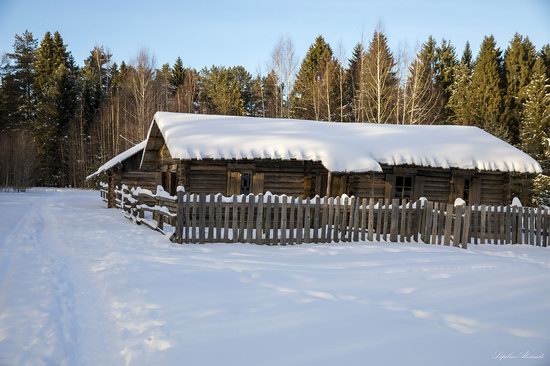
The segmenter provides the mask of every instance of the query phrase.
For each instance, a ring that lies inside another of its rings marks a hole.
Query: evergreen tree
[[[378,123],[395,123],[397,119],[395,112],[397,100],[397,94],[398,82],[395,71],[395,63],[387,42],[386,36],[380,31],[375,31],[366,53],[363,67],[361,80],[363,84],[362,89],[362,100],[366,121]]]
[[[477,58],[474,66],[468,95],[469,103],[471,108],[472,124],[480,127],[499,138],[508,139],[508,129],[506,125],[502,120],[503,98],[502,66],[501,53],[497,47],[493,35],[484,38]]]
[[[450,111],[449,120],[452,123],[459,125],[470,125],[473,119],[472,114],[469,91],[471,79],[471,71],[466,63],[462,62],[456,66],[454,76],[454,81],[449,88],[449,93],[450,95],[447,107]]]
[[[542,48],[540,52],[540,55],[546,68],[547,79],[548,77],[550,80],[550,44],[545,44]]]
[[[310,47],[299,69],[290,98],[292,109],[292,116],[296,118],[316,120],[326,120],[330,121],[339,119],[339,113],[338,109],[340,104],[339,99],[337,76],[339,64],[334,58],[332,49],[322,36],[318,36],[315,41]]]
[[[67,50],[59,33],[55,33],[53,37],[47,32],[38,49],[34,65],[36,76],[37,93],[39,100],[37,107],[37,113],[35,133],[35,139],[39,148],[38,165],[39,172],[38,181],[39,185],[56,186],[64,186],[67,182],[67,164],[69,157],[65,148],[67,140],[69,125],[75,115],[77,103],[76,74],[77,69],[71,56]]]
[[[548,78],[546,77],[545,68],[543,61],[541,57],[537,58],[533,68],[532,80],[526,88],[525,92],[524,111],[521,122],[520,130],[521,146],[523,150],[539,162],[547,172],[550,167],[548,152],[550,151],[549,147],[550,127],[550,87]]]
[[[171,70],[171,83],[173,87],[174,91],[175,90],[182,85],[183,85],[185,78],[185,69],[183,65],[182,59],[178,56]]]
[[[362,75],[362,66],[364,61],[365,51],[363,45],[359,41],[354,48],[348,64],[348,68],[346,71],[346,94],[345,98],[350,102],[351,106],[352,115],[347,119],[356,122],[366,120],[365,116],[360,113],[363,109],[361,103],[361,89],[362,83],[361,79]]]
[[[5,67],[4,73],[12,78],[11,83],[7,80],[6,91],[12,88],[8,104],[16,104],[17,106],[9,116],[5,116],[11,121],[11,128],[30,128],[33,121],[36,115],[36,99],[34,83],[34,74],[33,65],[37,43],[31,32],[26,31],[21,35],[16,35],[12,53],[6,54],[8,63]]]
[[[423,45],[416,58],[411,65],[404,92],[404,105],[405,122],[412,124],[432,124],[438,121],[442,107],[442,94],[440,89],[436,83],[436,60],[437,62],[436,49],[437,49],[435,40],[431,36]]]
[[[200,79],[202,92],[201,95],[201,108],[203,113],[231,115],[247,115],[251,113],[251,75],[242,67],[222,67],[212,66],[211,68],[202,70]]]
[[[519,127],[521,119],[522,111],[526,96],[526,89],[531,79],[532,69],[536,59],[536,49],[529,39],[522,36],[516,33],[513,38],[505,53],[504,60],[504,73],[506,85],[506,92],[504,101],[505,107],[503,118],[506,125],[509,131],[509,138],[512,143],[519,143]]]
[[[473,57],[470,45],[471,44],[467,41],[465,45],[465,46],[461,60],[461,63],[466,66],[469,70],[473,70],[473,62],[472,64]]]
[[[455,70],[458,64],[455,49],[449,40],[442,40],[440,46],[436,48],[435,67],[435,87],[441,94],[441,115],[439,119],[440,122],[448,122],[451,112],[449,108],[447,107],[450,96],[450,92],[449,88],[453,84],[455,75]]]

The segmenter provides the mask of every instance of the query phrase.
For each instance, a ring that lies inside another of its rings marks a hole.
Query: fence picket
[[[230,213],[230,204],[228,203],[224,203],[224,215],[223,242],[228,244],[229,240],[229,233]]]
[[[466,249],[470,239],[470,213],[471,209],[469,205],[465,207],[463,206],[464,217],[463,220],[463,226],[461,242],[461,248]]]
[[[380,199],[378,199],[377,204],[377,212],[376,231],[376,241],[380,241],[381,237],[382,225],[382,210],[383,212],[382,204],[382,200]]]
[[[214,233],[215,215],[214,211],[215,207],[214,203],[215,201],[215,195],[213,194],[209,194],[207,203],[208,202],[207,206],[208,210],[208,228],[207,237],[206,239],[208,243],[213,243],[214,241]]]
[[[328,211],[328,197],[325,196],[323,199],[321,218],[321,234],[320,241],[318,242],[325,243],[327,240],[327,233],[328,227],[327,229]]]
[[[287,243],[287,197],[288,196],[284,195],[281,200],[281,210],[280,237],[280,244],[282,245],[286,245]]]
[[[265,237],[264,240],[264,244],[269,245],[270,245],[271,230],[272,214],[271,206],[272,196],[268,195],[265,203],[264,222],[264,233]]]
[[[333,241],[335,242],[339,242],[340,240],[339,232],[340,222],[340,197],[335,197],[334,216],[334,220]]]
[[[353,224],[353,237],[352,241],[357,242],[359,241],[359,231],[362,220],[360,218],[360,211],[361,201],[359,197],[355,198],[354,212],[353,217],[354,217]]]
[[[437,244],[438,234],[439,211],[439,207],[440,203],[438,202],[434,202],[433,206],[432,223],[431,238],[430,243],[433,244]]]
[[[257,197],[257,209],[256,218],[255,239],[255,243],[260,245],[263,244],[263,237],[262,233],[263,229],[263,198],[264,198],[263,194],[259,194]]]
[[[373,240],[374,222],[374,200],[372,197],[369,199],[368,214],[368,223],[367,234],[367,238],[368,242]]]
[[[275,195],[273,205],[273,234],[271,244],[276,245],[278,244],[279,240],[279,230],[280,210],[279,197]]]
[[[205,243],[205,230],[206,224],[205,222],[206,218],[206,207],[205,203],[206,199],[206,195],[202,192],[199,196],[199,244],[201,244]]]
[[[384,202],[384,211],[383,228],[382,233],[384,242],[388,240],[387,239],[389,232],[390,227],[389,222],[390,212],[391,208],[390,205],[390,201],[391,200],[387,199]]]
[[[304,209],[304,243],[310,243],[311,225],[311,220],[310,222],[311,217],[310,212],[311,211],[310,198],[307,198],[306,201]]]
[[[389,240],[392,242],[396,242],[397,240],[398,231],[399,219],[399,200],[397,199],[393,199],[391,203],[390,234]]]
[[[319,222],[320,202],[320,197],[316,194],[313,212],[313,242],[317,243],[318,242],[319,234]]]
[[[216,203],[215,208],[216,214],[215,212],[216,219],[215,226],[216,242],[222,242],[222,238],[221,234],[222,228],[222,213],[223,209],[222,204],[222,196],[223,195],[220,194],[216,195]]]
[[[345,242],[346,240],[347,227],[346,222],[347,211],[348,201],[348,197],[344,197],[343,202],[341,202],[342,206],[342,213],[340,219],[340,241]]]
[[[408,200],[404,199],[401,201],[401,205],[400,212],[397,214],[401,216],[400,217],[399,238],[399,242],[404,242],[406,237],[406,229],[407,209],[407,201]]]
[[[297,200],[297,214],[296,235],[296,240],[297,244],[302,244],[303,240],[303,201],[300,197]]]
[[[334,221],[334,199],[335,198],[332,197],[328,198],[328,210],[327,229],[326,238],[325,242],[328,243],[332,242],[332,237]]]
[[[239,236],[238,231],[239,233],[238,224],[239,217],[238,214],[238,209],[237,196],[233,194],[232,199],[233,197],[232,210],[232,241],[235,243],[239,241]]]
[[[348,219],[348,223],[347,240],[349,242],[353,241],[353,237],[355,218],[355,208],[357,200],[353,195],[350,199],[349,215]]]
[[[289,210],[289,233],[288,238],[289,244],[294,244],[295,242],[295,197],[292,196],[290,199]]]

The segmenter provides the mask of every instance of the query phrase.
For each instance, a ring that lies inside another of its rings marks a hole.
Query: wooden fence
[[[178,192],[177,196],[171,196],[159,187],[156,193],[138,188],[130,190],[125,186],[115,191],[117,207],[122,208],[129,219],[166,234],[171,233],[171,240],[178,243],[199,243],[232,242],[278,245],[310,243],[349,242],[365,241],[416,242],[444,245],[450,245],[466,248],[468,243],[483,244],[521,243],[542,246],[548,246],[548,227],[550,223],[549,209],[508,206],[491,206],[485,205],[461,206],[424,200],[415,202],[411,201],[362,199],[354,197],[317,197],[310,199],[270,195],[255,195],[226,197],[220,194],[193,194]]]

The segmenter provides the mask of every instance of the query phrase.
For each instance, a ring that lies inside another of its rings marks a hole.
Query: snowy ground
[[[26,193],[0,193],[0,365],[408,365],[550,365],[550,248],[519,246],[472,246],[467,250],[419,244],[306,245],[286,247],[268,247],[245,244],[173,245],[159,233],[129,222],[116,210],[104,208],[97,192],[34,189]]]

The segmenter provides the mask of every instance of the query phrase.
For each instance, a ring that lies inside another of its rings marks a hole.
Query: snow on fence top
[[[146,147],[147,140],[145,140],[140,143],[117,155],[98,168],[98,170],[90,175],[86,177],[86,180],[90,179],[111,168],[115,166],[130,157],[136,154],[141,152]]]
[[[407,164],[430,167],[472,169],[511,172],[536,173],[543,171],[536,161],[520,150],[476,127],[439,125],[399,125],[364,123],[321,122],[302,120],[244,117],[157,112],[154,117],[173,158],[186,159],[250,159],[257,158],[311,160],[321,162],[331,172],[356,172],[383,171],[380,164],[397,165]]]

